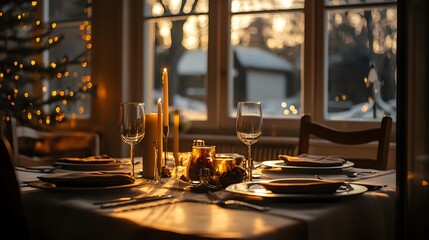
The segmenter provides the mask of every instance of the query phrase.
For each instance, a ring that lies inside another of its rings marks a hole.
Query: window
[[[145,93],[146,99],[146,106],[151,112],[158,98],[162,96],[162,84],[161,77],[163,69],[167,68],[169,75],[169,91],[173,93],[169,98],[170,105],[177,109],[184,111],[189,120],[198,121],[203,121],[207,120],[207,105],[206,101],[207,81],[207,53],[209,36],[208,31],[208,0],[198,0],[196,1],[166,1],[169,3],[164,4],[165,1],[148,1],[145,10],[144,18],[145,20],[145,35],[148,40],[145,46],[145,73],[145,77],[147,85]],[[149,2],[153,3],[151,6]]]
[[[89,50],[91,49],[91,20],[90,22],[91,13],[90,0],[76,0],[64,1],[44,0],[44,7],[43,16],[45,22],[57,25],[51,34],[51,38],[59,37],[63,37],[62,41],[59,46],[54,47],[45,52],[44,56],[44,60],[47,64],[65,59],[70,63],[67,66],[67,70],[63,75],[58,75],[56,81],[46,81],[47,89],[46,93],[49,94],[56,91],[60,94],[57,90],[75,91],[75,89],[84,87],[91,83],[91,63]],[[86,119],[90,117],[91,95],[83,93],[79,94],[76,101],[70,102],[64,101],[60,104],[62,109],[66,114],[66,118],[79,119]]]
[[[304,29],[305,23],[303,10],[305,1],[264,1],[244,0],[246,1],[232,0],[231,5],[231,52],[230,81],[234,91],[229,94],[231,106],[229,106],[231,118],[235,116],[235,107],[239,101],[261,100],[262,103],[264,118],[278,118],[299,117],[301,112],[301,72],[302,48],[304,41]]]
[[[338,119],[342,120],[349,119],[363,119],[367,121],[373,119],[379,120],[383,115],[390,115],[394,120],[396,116],[396,40],[397,30],[396,26],[397,20],[396,3],[390,0],[366,1],[337,1],[331,0],[326,3],[324,8],[326,19],[324,28],[326,45],[324,59],[326,67],[325,72],[327,76],[325,80],[326,91],[325,110],[325,117],[333,120]],[[371,66],[374,70],[373,74],[369,73]]]
[[[396,0],[331,0],[327,1],[307,0],[272,1],[254,0],[211,1],[205,0],[184,1],[175,0],[144,0],[143,20],[144,24],[144,75],[146,110],[151,111],[162,91],[161,72],[164,67],[169,68],[170,80],[170,106],[180,110],[185,118],[192,122],[192,128],[198,131],[216,130],[230,133],[234,129],[235,107],[238,101],[262,100],[264,125],[267,135],[276,135],[296,129],[301,113],[311,113],[317,120],[333,124],[338,120],[370,125],[374,118],[379,121],[384,114],[396,117],[395,97],[396,93]],[[370,66],[374,66],[375,75],[370,73]]]

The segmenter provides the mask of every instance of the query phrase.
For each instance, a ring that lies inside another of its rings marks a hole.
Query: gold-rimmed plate
[[[109,170],[114,170],[123,169],[127,164],[121,161],[117,162],[109,163],[77,163],[65,162],[57,161],[56,164],[58,166],[62,169],[80,171],[88,171]]]
[[[242,183],[232,184],[226,188],[226,192],[227,191],[238,194],[268,198],[274,198],[297,199],[329,199],[346,197],[361,194],[368,190],[366,187],[358,185],[352,184],[348,184],[344,183],[344,185],[340,186],[336,191],[323,193],[317,192],[313,192],[309,191],[304,193],[275,193],[267,189],[263,186],[257,182],[244,182]],[[309,179],[301,178],[300,185],[306,180],[310,181],[314,181],[313,179]],[[291,178],[290,183],[296,182],[298,178]],[[283,182],[287,182],[287,179],[282,179]]]
[[[354,163],[350,161],[346,161],[343,165],[335,166],[329,166],[325,167],[321,166],[295,166],[286,164],[283,160],[266,160],[268,161],[263,161],[262,164],[263,165],[267,167],[277,168],[286,169],[306,170],[340,170],[346,168],[348,168],[354,166]]]
[[[145,179],[136,179],[133,183],[129,184],[117,185],[110,186],[94,187],[69,187],[63,186],[65,187],[59,187],[54,184],[42,181],[36,181],[28,182],[28,186],[40,189],[55,191],[89,191],[106,190],[119,189],[123,189],[135,187],[141,185],[145,183]]]

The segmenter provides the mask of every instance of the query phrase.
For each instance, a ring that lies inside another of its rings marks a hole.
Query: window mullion
[[[230,1],[219,1],[223,3],[219,5],[220,11],[218,15],[219,29],[219,39],[218,52],[220,53],[219,66],[218,70],[219,76],[217,96],[218,101],[220,104],[218,107],[218,117],[219,125],[221,129],[235,129],[235,119],[231,119],[229,112],[230,106],[232,99],[230,93],[232,90],[229,85],[230,77],[230,65],[231,61],[230,56],[231,52],[230,27],[231,12],[230,14]]]
[[[317,89],[318,73],[317,69],[319,69],[317,64],[321,61],[317,61],[318,57],[316,51],[321,43],[316,40],[321,38],[317,34],[316,28],[317,20],[316,11],[317,13],[317,2],[321,1],[310,0],[305,2],[305,34],[304,41],[303,56],[304,56],[302,65],[304,69],[301,79],[302,86],[301,91],[302,112],[307,114],[316,115],[317,103],[317,97],[321,89]]]
[[[313,67],[314,74],[312,79],[313,87],[313,102],[312,100],[314,120],[320,122],[324,121],[324,113],[327,88],[324,80],[327,76],[327,74],[324,70],[328,60],[325,54],[325,47],[327,43],[325,41],[326,37],[325,24],[326,19],[323,7],[324,5],[324,1],[320,1],[314,0],[312,8],[314,17],[311,23],[312,29],[313,42],[312,47],[313,45],[312,53],[315,60]]]
[[[223,1],[209,1],[209,39],[208,56],[206,98],[208,119],[204,122],[195,122],[195,127],[199,129],[204,129],[210,131],[218,131],[223,123],[228,114],[225,111],[227,104],[226,92],[225,92],[227,81],[228,56],[227,55],[229,43],[228,32],[229,29],[221,26],[228,26],[228,19],[224,17],[225,11],[229,11],[227,2]]]

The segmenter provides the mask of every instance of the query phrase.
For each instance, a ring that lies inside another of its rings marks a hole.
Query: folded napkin
[[[261,185],[268,190],[274,193],[291,193],[295,194],[314,193],[334,193],[340,186],[344,184],[342,181],[336,181],[312,179],[306,179],[292,178],[290,179],[281,179],[273,180],[265,182],[257,182],[257,184]]]
[[[42,181],[54,184],[58,187],[99,187],[114,186],[130,184],[134,183],[135,179],[128,174],[124,173],[93,172],[75,172],[71,173],[54,174],[43,176],[37,177]]]
[[[116,159],[114,159],[106,155],[102,155],[100,156],[92,156],[85,158],[61,158],[57,159],[57,162],[62,163],[74,163],[83,164],[87,163],[94,164],[102,164],[115,163],[116,161]]]
[[[305,154],[302,154],[297,156],[282,155],[278,155],[279,159],[283,160],[287,165],[294,166],[320,167],[325,167],[340,166],[346,163],[346,159],[342,158],[343,157],[329,156],[322,156]]]

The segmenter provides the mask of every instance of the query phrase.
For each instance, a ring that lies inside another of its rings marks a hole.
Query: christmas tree
[[[62,36],[58,36],[54,34],[57,24],[53,22],[44,22],[39,18],[42,14],[37,1],[21,0],[14,0],[4,1],[0,0],[0,113],[2,120],[9,121],[12,117],[17,119],[21,124],[41,127],[61,122],[66,119],[64,109],[67,104],[79,99],[82,95],[94,92],[94,87],[89,76],[78,76],[69,72],[68,66],[78,64],[82,67],[88,67],[88,61],[90,45],[90,37],[83,35],[81,39],[88,41],[87,49],[71,59],[64,55],[59,59],[53,59],[48,62],[43,61],[43,53],[51,49],[61,47]],[[55,80],[79,78],[75,86],[64,89],[53,89]]]

